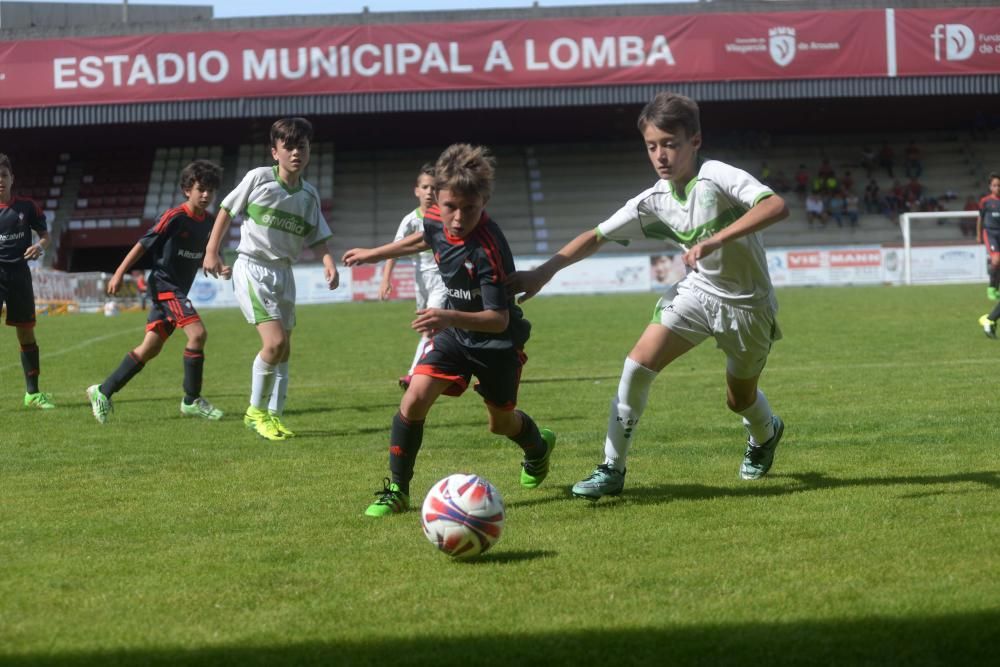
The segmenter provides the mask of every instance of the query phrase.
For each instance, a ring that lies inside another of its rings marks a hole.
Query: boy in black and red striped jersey
[[[102,384],[90,386],[86,392],[98,423],[106,423],[113,408],[111,396],[121,389],[152,359],[158,355],[167,339],[180,326],[188,338],[183,355],[184,365],[183,398],[179,408],[182,415],[217,420],[224,414],[201,396],[204,360],[204,348],[207,336],[205,327],[187,295],[201,266],[214,221],[206,215],[221,182],[222,169],[210,161],[196,160],[181,170],[180,187],[187,201],[165,212],[157,223],[145,233],[122,261],[107,285],[107,294],[116,295],[122,285],[125,273],[147,252],[154,253],[153,267],[146,283],[151,305],[143,342],[127,354],[119,366]]]
[[[989,267],[990,285],[988,289],[988,298],[996,300],[1000,297],[998,290],[1000,283],[1000,172],[994,172],[989,175],[989,185],[990,193],[979,200],[979,217],[977,221],[977,238],[981,239],[986,246],[990,263]],[[1000,303],[991,312],[979,318],[979,323],[983,328],[986,335],[991,338],[996,338],[996,329],[997,321],[1000,317]]]
[[[36,322],[34,293],[28,261],[39,258],[50,242],[46,222],[40,208],[30,199],[13,195],[14,176],[11,161],[5,154],[0,153],[0,308],[6,305],[6,325],[15,327],[21,353],[21,360],[26,382],[26,392],[23,402],[25,407],[48,409],[54,408],[50,395],[39,391],[38,384],[39,368],[39,351],[34,332]],[[38,236],[38,241],[32,244],[33,232]]]
[[[492,191],[495,160],[485,148],[456,143],[445,150],[434,165],[434,181],[438,201],[424,214],[423,231],[374,249],[351,249],[342,258],[348,266],[406,256],[431,248],[448,293],[447,308],[418,309],[412,328],[432,337],[416,367],[391,426],[389,454],[390,475],[365,513],[370,516],[386,516],[410,509],[410,484],[427,414],[440,394],[456,396],[464,392],[474,374],[478,380],[475,390],[483,397],[489,417],[490,432],[510,437],[524,452],[519,482],[526,488],[536,488],[546,478],[556,437],[549,429],[539,429],[531,417],[515,408],[522,367],[527,358],[522,349],[530,334],[530,325],[503,283],[514,270],[513,255],[499,226],[484,212]]]

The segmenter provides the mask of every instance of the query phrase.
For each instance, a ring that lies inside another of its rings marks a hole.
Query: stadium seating
[[[76,243],[80,248],[112,244],[126,246],[165,210],[181,202],[177,179],[183,165],[198,157],[213,160],[226,168],[220,200],[250,169],[272,162],[264,141],[238,145],[174,146],[86,155],[53,155],[17,165],[18,192],[32,196],[46,209],[56,238],[63,229],[89,232]],[[655,178],[638,138],[634,141],[492,147],[497,159],[496,189],[487,209],[502,225],[514,252],[519,255],[549,255],[581,232],[609,216],[628,199],[654,183]],[[907,143],[913,138],[922,150],[924,169],[920,180],[928,194],[948,209],[960,210],[970,196],[976,200],[986,192],[986,178],[993,166],[986,161],[1000,149],[1000,137],[971,139],[969,135],[952,132],[926,132],[915,135],[793,135],[768,137],[765,142],[747,142],[737,136],[707,137],[702,153],[705,157],[722,159],[757,175],[765,161],[774,175],[780,170],[790,182],[801,163],[813,174],[825,156],[839,175],[851,170],[856,194],[861,196],[868,178],[859,163],[862,145],[876,148],[887,139],[896,152],[896,177],[905,183],[902,154]],[[333,229],[336,249],[377,245],[391,241],[402,217],[416,205],[412,190],[420,165],[435,158],[441,147],[356,150],[335,150],[332,142],[316,142],[306,177],[319,191],[322,209]],[[822,227],[808,227],[802,197],[791,191],[783,193],[792,214],[788,220],[765,231],[768,247],[896,243],[902,241],[895,215],[863,214],[856,228],[838,228],[832,221]],[[957,224],[928,223],[915,234],[915,242],[967,242]],[[872,172],[884,196],[892,188],[894,179],[878,166]],[[641,242],[617,251],[648,252],[663,249],[659,242]],[[238,244],[240,220],[235,220],[226,243],[231,248]],[[302,260],[317,259],[309,251]]]

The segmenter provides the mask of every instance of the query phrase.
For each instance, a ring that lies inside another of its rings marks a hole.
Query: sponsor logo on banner
[[[756,36],[736,37],[724,45],[727,53],[747,54],[767,52],[775,64],[785,67],[792,63],[799,52],[838,52],[842,49],[840,41],[820,41],[801,39],[796,28],[788,26],[775,26],[768,29],[768,37]]]
[[[876,267],[881,266],[882,260],[882,253],[880,249],[859,249],[857,250],[836,250],[830,251],[829,258],[830,267]]]
[[[787,262],[789,270],[808,268],[819,268],[822,264],[820,251],[789,251],[787,254]]]
[[[936,24],[930,36],[934,45],[934,56],[936,61],[941,61],[942,57],[941,43],[944,42],[944,58],[948,61],[960,61],[969,59],[974,54],[976,43],[975,36],[971,28],[963,24]]]
[[[215,299],[217,292],[217,288],[214,283],[204,280],[195,282],[192,296],[195,301],[206,302],[210,302]]]
[[[774,27],[769,30],[769,52],[773,61],[780,66],[784,67],[791,63],[795,56],[796,49],[795,34],[795,29],[790,27]]]

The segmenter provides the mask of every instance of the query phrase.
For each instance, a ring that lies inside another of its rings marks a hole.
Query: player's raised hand
[[[109,280],[106,289],[107,294],[112,296],[116,295],[120,289],[123,282],[123,277],[115,273]]]
[[[504,283],[510,292],[514,294],[522,294],[518,299],[518,304],[523,303],[537,294],[545,284],[546,282],[537,270],[526,270],[522,271],[516,271],[508,276]]]
[[[371,263],[376,260],[373,259],[373,254],[370,249],[358,248],[354,248],[345,252],[342,258],[342,261],[345,266],[355,266],[360,264]]]
[[[411,324],[411,327],[418,332],[431,337],[441,330],[450,326],[450,311],[446,309],[430,308],[426,309],[421,309],[416,311],[416,317]]]

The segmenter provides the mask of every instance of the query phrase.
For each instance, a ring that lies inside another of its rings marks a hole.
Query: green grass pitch
[[[990,308],[980,285],[900,288],[783,289],[779,293],[784,340],[776,345],[761,385],[788,426],[770,476],[756,483],[737,479],[745,433],[724,402],[724,357],[709,342],[668,368],[656,382],[633,449],[624,495],[594,503],[572,498],[568,488],[600,461],[607,410],[626,353],[649,319],[655,294],[537,298],[524,306],[533,327],[519,405],[559,436],[552,474],[537,491],[518,488],[518,447],[487,432],[485,411],[476,394],[441,399],[429,417],[414,481],[416,506],[432,482],[457,470],[480,473],[502,490],[508,511],[506,532],[493,550],[473,563],[452,562],[425,541],[416,511],[382,520],[362,516],[387,472],[387,431],[401,394],[395,383],[410,361],[417,337],[408,327],[412,303],[363,303],[298,309],[286,421],[300,436],[279,445],[255,439],[241,424],[258,337],[235,311],[208,311],[205,396],[228,413],[218,424],[181,418],[182,333],[115,400],[116,411],[107,426],[94,421],[83,389],[105,377],[142,336],[142,314],[51,316],[38,322],[43,389],[52,393],[59,409],[45,412],[22,409],[23,381],[13,331],[6,329],[0,364],[0,665],[580,665],[859,665],[994,665],[1000,644],[1000,343],[985,338],[975,320]]]

